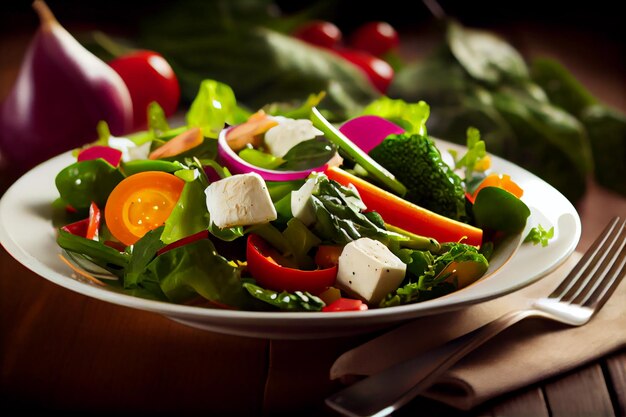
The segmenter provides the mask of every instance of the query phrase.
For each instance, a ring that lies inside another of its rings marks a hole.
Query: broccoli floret
[[[400,135],[390,135],[380,144],[369,152],[370,156],[396,176],[398,180],[407,187],[406,199],[420,206],[450,218],[465,222],[470,220],[466,210],[465,194],[461,179],[442,159],[439,151],[432,140],[426,136],[405,133]]]

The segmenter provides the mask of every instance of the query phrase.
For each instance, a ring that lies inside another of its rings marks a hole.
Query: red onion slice
[[[327,168],[327,164],[314,168],[298,171],[287,171],[271,170],[258,167],[247,162],[242,159],[231,149],[226,140],[226,134],[230,128],[226,128],[221,131],[218,137],[218,162],[227,168],[233,174],[240,174],[252,172],[258,173],[265,181],[289,181],[303,179],[307,178],[312,172],[322,172]]]

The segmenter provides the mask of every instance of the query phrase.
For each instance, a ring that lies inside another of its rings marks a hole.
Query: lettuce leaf
[[[149,263],[140,281],[145,280],[158,283],[161,289],[170,301],[177,303],[188,301],[199,295],[212,302],[242,309],[251,308],[251,299],[242,288],[240,276],[240,269],[218,254],[212,242],[207,239],[202,239],[192,243],[170,250],[162,254]]]

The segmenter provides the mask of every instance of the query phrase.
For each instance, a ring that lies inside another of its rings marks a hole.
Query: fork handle
[[[456,363],[479,346],[514,324],[526,318],[531,317],[543,316],[543,312],[533,309],[525,309],[510,312],[484,325],[441,346],[421,354],[408,360],[397,364],[381,372],[359,381],[326,399],[326,404],[331,408],[345,415],[362,417],[369,416],[381,417],[388,415],[402,406],[430,386],[444,373]]]

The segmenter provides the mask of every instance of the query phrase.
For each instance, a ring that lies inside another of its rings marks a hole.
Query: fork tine
[[[591,274],[588,272],[594,269],[599,261],[606,257],[607,251],[603,250],[609,239],[614,236],[613,232],[617,225],[620,217],[614,217],[609,223],[603,231],[589,248],[570,272],[557,288],[550,294],[549,298],[561,299],[564,301],[569,301],[576,295],[583,284],[586,283],[584,278],[590,278]]]
[[[615,242],[615,246],[609,249],[614,254],[603,263],[603,271],[610,267],[603,279],[596,279],[596,274],[597,276],[600,270],[594,274],[594,280],[598,281],[597,285],[584,296],[580,296],[572,302],[575,302],[596,310],[600,308],[607,300],[626,274],[626,222],[622,222],[621,228],[621,232]]]

